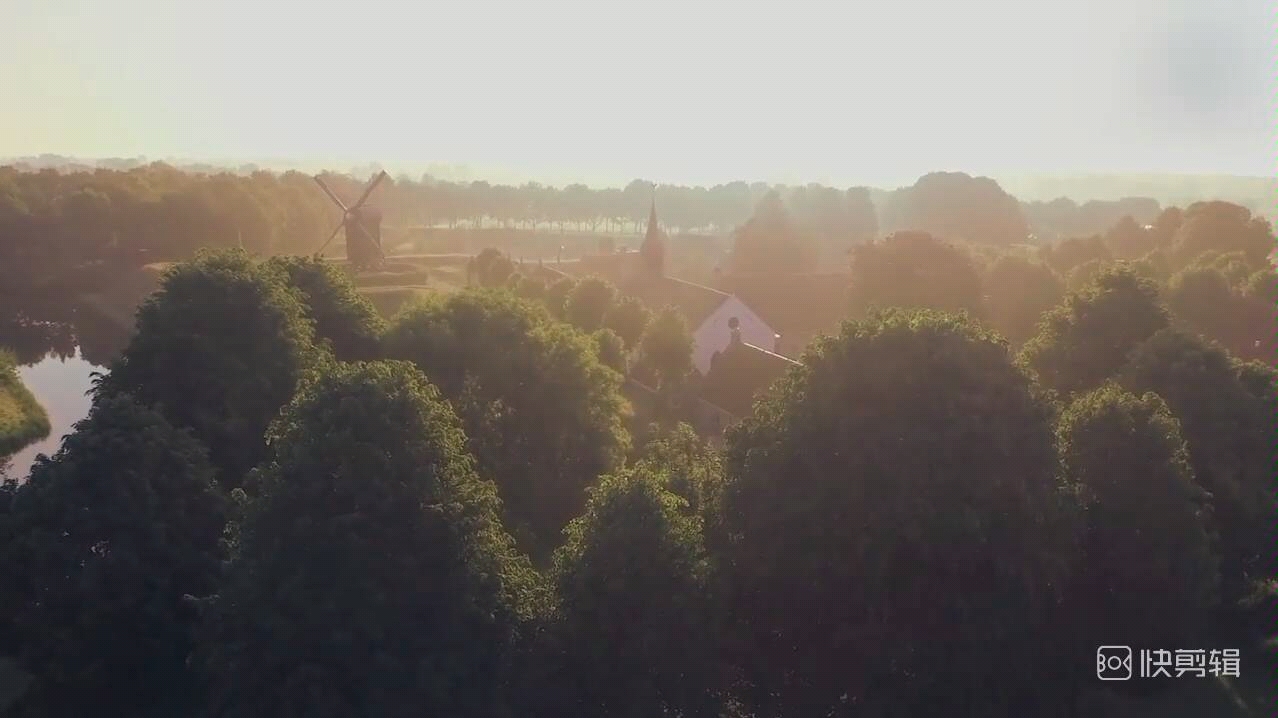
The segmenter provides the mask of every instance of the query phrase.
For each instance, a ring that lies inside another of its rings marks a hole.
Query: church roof
[[[738,417],[746,416],[751,413],[754,401],[759,394],[767,389],[791,369],[802,365],[793,360],[744,342],[735,342],[714,356],[710,370],[703,380],[701,386],[701,397],[706,401]]]
[[[822,331],[833,332],[848,315],[850,275],[846,273],[799,273],[795,274],[724,274],[717,282],[719,288],[737,296],[784,338],[787,333],[800,334]]]
[[[690,329],[695,331],[717,309],[730,298],[729,294],[706,286],[667,276],[638,274],[618,286],[621,294],[634,297],[642,302],[652,311],[659,311],[667,306],[673,306],[683,314]]]

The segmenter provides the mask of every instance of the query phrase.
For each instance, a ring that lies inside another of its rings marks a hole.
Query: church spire
[[[656,187],[655,182],[652,186],[653,193],[650,214],[644,240],[640,247],[641,258],[646,269],[650,272],[659,275],[664,274],[664,263],[666,251],[664,233],[660,230],[655,205],[655,191]]]

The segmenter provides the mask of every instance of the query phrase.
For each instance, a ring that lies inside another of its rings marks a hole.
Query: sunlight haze
[[[617,185],[635,177],[696,185],[746,180],[894,185],[936,169],[976,172],[1205,172],[1269,175],[1273,170],[1274,18],[1270,2],[1234,0],[1227,9],[1205,0],[1101,2],[897,2],[679,3],[495,2],[439,3],[208,2],[9,0],[0,32],[0,78],[6,110],[0,113],[0,157],[55,153],[83,156],[331,159],[337,167],[377,160],[389,169],[443,162],[497,168],[517,176]]]

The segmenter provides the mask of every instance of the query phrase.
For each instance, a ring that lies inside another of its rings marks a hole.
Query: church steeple
[[[640,247],[640,253],[642,262],[646,271],[659,275],[664,274],[664,263],[666,252],[666,239],[664,233],[660,230],[655,203],[655,193],[656,185],[653,183],[653,193],[650,214],[644,240]]]

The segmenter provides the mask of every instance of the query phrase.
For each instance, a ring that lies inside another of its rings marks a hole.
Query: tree
[[[568,296],[565,306],[565,318],[569,323],[586,332],[592,332],[604,326],[604,318],[612,307],[618,291],[611,283],[597,277],[590,277],[579,281]]]
[[[567,542],[555,554],[553,577],[560,601],[559,618],[546,637],[559,661],[540,684],[545,715],[585,714],[602,716],[663,715],[717,715],[717,643],[714,627],[722,620],[714,614],[708,589],[709,565],[701,534],[701,520],[687,511],[686,502],[666,488],[663,477],[639,468],[604,478],[592,494],[583,514],[566,527]]]
[[[925,232],[944,239],[1005,246],[1025,243],[1029,234],[1029,228],[1018,201],[1002,189],[995,180],[985,177],[975,177],[959,172],[935,172],[922,176],[911,187],[901,188],[892,193],[884,204],[880,224],[882,230],[886,232],[905,230]]]
[[[805,363],[781,381],[727,437],[722,537],[728,610],[743,629],[732,651],[749,682],[752,708],[762,713],[902,715],[1036,714],[1040,653],[1032,643],[1045,630],[1071,555],[1075,521],[1070,495],[1055,479],[1056,460],[1049,409],[1034,396],[1028,379],[1013,366],[1003,341],[962,318],[933,312],[899,310],[844,324],[839,336],[820,339],[805,355]]]
[[[1125,215],[1106,232],[1103,242],[1107,250],[1115,259],[1126,260],[1134,260],[1139,258],[1158,247],[1157,238],[1152,230],[1147,230],[1143,227],[1130,215]]]
[[[236,527],[237,550],[224,588],[211,607],[210,631],[201,660],[210,679],[209,716],[442,715],[484,717],[502,715],[497,701],[517,624],[536,613],[540,592],[535,574],[501,527],[495,487],[476,476],[459,421],[437,390],[407,362],[339,365],[305,385],[271,430],[274,459],[257,474],[260,492]]]
[[[1213,528],[1220,538],[1221,597],[1226,609],[1234,609],[1252,581],[1269,576],[1278,503],[1273,492],[1272,397],[1257,396],[1252,389],[1259,382],[1243,380],[1244,373],[1224,349],[1181,331],[1170,329],[1157,333],[1135,349],[1119,377],[1123,387],[1134,393],[1153,392],[1163,398],[1179,421],[1189,449],[1190,461],[1199,484],[1211,494]]]
[[[998,258],[989,269],[983,283],[985,295],[986,311],[990,326],[1000,332],[1014,346],[1018,347],[1032,336],[1042,316],[1060,302],[1065,292],[1064,285],[1058,275],[1045,265],[1012,255],[1003,255]]]
[[[610,308],[604,318],[604,325],[616,333],[623,341],[627,350],[637,346],[651,318],[651,313],[641,301],[633,297],[620,297]]]
[[[1113,262],[1113,257],[1101,236],[1067,238],[1054,245],[1049,245],[1043,249],[1044,260],[1052,269],[1062,276],[1067,276],[1076,268],[1095,260],[1104,263]]]
[[[1169,646],[1206,645],[1206,629],[1218,595],[1219,571],[1208,529],[1204,491],[1195,481],[1179,426],[1162,399],[1150,392],[1139,398],[1110,384],[1076,399],[1064,413],[1058,430],[1064,473],[1079,486],[1087,513],[1080,561],[1069,582],[1066,599],[1067,620],[1061,626],[1072,648],[1061,672],[1072,675],[1076,685],[1091,679],[1082,669],[1099,645],[1123,645],[1151,649]]]
[[[1181,221],[1173,237],[1173,255],[1178,266],[1186,266],[1202,253],[1213,250],[1223,252],[1242,252],[1253,268],[1259,269],[1267,263],[1275,247],[1275,238],[1269,222],[1260,217],[1254,217],[1247,208],[1224,201],[1195,202],[1184,210]]]
[[[546,287],[544,302],[552,317],[564,320],[568,299],[578,283],[570,277],[562,277]]]
[[[731,261],[734,271],[741,273],[792,273],[810,271],[815,267],[818,252],[814,239],[793,220],[779,194],[774,190],[769,192],[759,200],[751,218],[735,230]]]
[[[3,647],[36,679],[23,707],[34,715],[165,715],[186,708],[194,686],[185,661],[193,646],[197,615],[183,596],[204,596],[216,590],[221,574],[221,539],[230,506],[216,485],[205,449],[187,434],[172,427],[157,413],[122,396],[99,399],[54,456],[38,458],[27,481],[9,492],[0,560],[4,581],[5,614],[15,645]]]
[[[1097,388],[1124,366],[1131,351],[1156,332],[1169,325],[1168,313],[1159,302],[1157,289],[1151,282],[1137,277],[1130,269],[1120,267],[1102,271],[1090,286],[1072,293],[1059,305],[1046,314],[1035,335],[1022,350],[1021,359],[1045,387],[1064,394],[1068,394]]]
[[[621,375],[600,363],[595,340],[568,326],[551,322],[543,310],[504,293],[467,291],[405,309],[387,336],[387,356],[412,361],[444,392],[461,417],[481,475],[497,482],[508,527],[536,562],[544,562],[560,541],[562,528],[582,510],[587,487],[618,466],[628,444],[622,421],[625,403],[620,394]]]
[[[515,272],[515,266],[508,256],[496,249],[490,247],[484,249],[477,255],[471,259],[468,265],[468,276],[473,276],[481,287],[499,287],[504,286],[509,276]]]
[[[233,250],[206,254],[172,269],[156,292],[137,311],[137,334],[95,390],[99,397],[123,392],[158,410],[176,427],[189,429],[205,446],[224,486],[236,487],[245,473],[265,455],[264,432],[282,405],[291,397],[303,373],[318,359],[312,344],[313,333],[300,297],[268,272],[254,265],[246,253]]]
[[[544,280],[538,278],[525,276],[521,278],[518,284],[515,288],[515,293],[522,298],[533,301],[539,301],[545,298],[546,290],[546,285]]]
[[[624,343],[618,335],[610,329],[604,328],[592,333],[600,363],[620,373],[625,374],[627,369],[627,360]]]
[[[863,316],[874,307],[926,308],[951,311],[966,311],[975,316],[983,315],[982,288],[980,278],[969,256],[961,250],[924,232],[896,232],[881,242],[860,244],[853,248],[850,299],[853,315]]]
[[[315,335],[318,340],[326,341],[337,359],[345,361],[373,360],[378,357],[381,334],[387,326],[368,298],[358,292],[349,276],[338,267],[321,259],[284,256],[276,256],[267,261],[268,267],[280,271],[285,281],[301,292],[308,315],[315,324]]]
[[[644,369],[654,375],[660,387],[672,387],[680,384],[693,369],[692,359],[693,339],[682,314],[675,307],[666,307],[656,314],[645,330],[640,342],[641,362]]]

